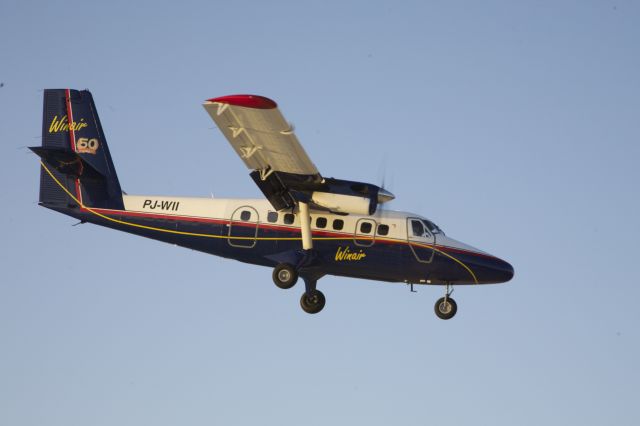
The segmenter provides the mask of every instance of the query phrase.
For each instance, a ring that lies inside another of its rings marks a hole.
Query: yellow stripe
[[[415,246],[417,246],[425,248],[430,248],[435,251],[451,259],[460,265],[469,272],[473,279],[475,284],[479,284],[476,276],[473,272],[468,266],[458,259],[447,253],[432,246],[418,243],[411,243]]]
[[[149,230],[179,235],[219,239],[247,240],[268,241],[301,241],[301,237],[235,237],[219,235],[186,232],[137,224],[116,219],[102,214],[82,204],[53,174],[41,160],[40,164],[49,175],[66,194],[72,199],[82,208],[99,217],[111,222],[133,227]],[[453,260],[469,272],[477,285],[478,281],[472,270],[462,262],[449,254],[432,246],[416,243],[413,245],[429,248]],[[349,237],[313,237],[313,240],[352,240],[355,238]],[[360,239],[372,239],[370,238],[357,238]]]

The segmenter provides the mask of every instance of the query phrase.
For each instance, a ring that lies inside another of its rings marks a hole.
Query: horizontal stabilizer
[[[39,156],[49,165],[62,174],[76,178],[91,179],[104,179],[103,175],[76,153],[67,149],[44,147],[29,147],[29,149]]]

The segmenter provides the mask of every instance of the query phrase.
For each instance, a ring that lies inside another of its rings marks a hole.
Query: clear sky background
[[[2,189],[0,263],[0,424],[15,426],[124,425],[309,424],[640,425],[640,332],[638,250],[640,205],[638,199],[640,144],[640,3],[626,0],[605,1],[235,2],[71,2],[3,0],[0,15],[0,124]],[[441,287],[420,287],[416,295],[403,285],[326,276],[318,285],[328,298],[324,312],[310,317],[299,308],[300,285],[286,292],[273,286],[270,269],[242,264],[90,225],[71,227],[75,220],[37,206],[39,165],[37,158],[24,147],[41,144],[42,89],[67,87],[92,90],[123,188],[127,193],[259,198],[259,190],[200,104],[207,98],[236,93],[256,93],[275,99],[320,171],[327,176],[381,183],[397,195],[392,208],[420,213],[434,220],[447,234],[512,262],[517,275],[506,285],[455,288],[459,312],[451,321],[439,321],[432,312]]]

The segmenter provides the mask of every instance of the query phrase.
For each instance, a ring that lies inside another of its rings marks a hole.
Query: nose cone
[[[464,272],[471,272],[473,283],[484,284],[504,283],[510,281],[514,275],[514,269],[512,265],[505,261],[495,256],[454,239],[443,235],[436,238],[438,243],[456,250],[452,255],[465,265],[469,269]],[[459,275],[458,282],[466,282],[470,275]]]
[[[505,261],[496,257],[490,256],[484,257],[477,257],[468,264],[475,274],[479,284],[491,284],[504,283],[510,281],[514,275],[514,269],[512,265]]]
[[[510,281],[514,275],[514,269],[512,265],[505,261],[501,259],[495,259],[492,263],[491,268],[490,277],[489,281],[495,283],[502,283]]]

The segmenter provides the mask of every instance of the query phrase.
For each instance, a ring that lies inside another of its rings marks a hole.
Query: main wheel
[[[456,315],[457,309],[457,305],[454,299],[450,297],[442,297],[436,301],[434,308],[437,316],[441,319],[446,320],[450,319]]]
[[[309,293],[304,292],[300,300],[300,304],[303,310],[307,313],[311,314],[315,314],[319,312],[324,308],[326,300],[324,295],[320,290],[315,290]]]
[[[281,263],[275,267],[272,275],[274,283],[281,289],[288,289],[292,287],[296,284],[298,278],[298,274],[294,268],[289,264]]]

